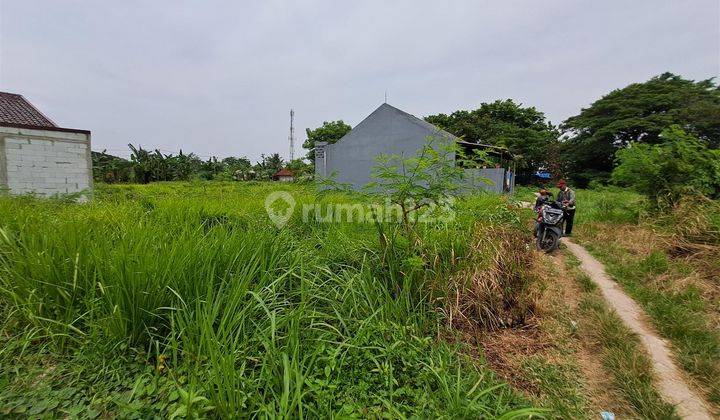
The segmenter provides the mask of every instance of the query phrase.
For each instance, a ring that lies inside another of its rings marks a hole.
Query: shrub
[[[662,236],[665,241],[669,254],[676,256],[686,256],[701,260],[705,259],[710,263],[705,265],[707,270],[715,278],[720,274],[720,265],[716,263],[720,258],[720,202],[702,197],[685,197],[673,206],[662,211],[655,217],[654,221],[661,229]]]
[[[490,329],[522,326],[534,312],[538,289],[537,264],[536,255],[528,245],[530,241],[529,233],[521,231],[488,226],[478,229],[468,261],[468,266],[451,279],[448,285],[445,310],[449,321],[457,327]]]
[[[616,159],[618,165],[612,173],[613,182],[630,187],[651,198],[655,203],[660,201],[677,202],[683,195],[700,193],[711,197],[720,196],[720,150],[710,149],[695,137],[686,133],[678,126],[674,125],[663,131],[661,137],[665,142],[658,145],[635,143],[617,152]]]

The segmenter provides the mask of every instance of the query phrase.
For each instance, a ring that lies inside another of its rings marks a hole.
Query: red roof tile
[[[22,95],[4,92],[0,92],[0,124],[14,124],[41,127],[53,128],[57,127],[55,123],[44,115],[28,101]]]
[[[294,174],[291,170],[287,168],[283,168],[274,175],[275,177],[286,176],[290,176],[290,177],[294,176]]]

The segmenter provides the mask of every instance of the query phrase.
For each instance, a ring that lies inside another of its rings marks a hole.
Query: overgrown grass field
[[[526,417],[535,412],[524,399],[494,378],[492,373],[441,338],[448,335],[447,282],[473,256],[473,264],[492,264],[492,254],[484,258],[471,244],[479,223],[491,223],[521,232],[526,226],[499,196],[481,195],[458,200],[455,220],[418,225],[419,243],[413,243],[392,223],[324,223],[304,219],[297,209],[286,226],[279,228],[269,220],[264,205],[267,194],[278,189],[289,190],[298,204],[350,202],[358,198],[336,194],[317,195],[311,186],[262,183],[175,183],[136,186],[97,186],[94,200],[86,204],[26,197],[0,197],[0,413],[10,416],[24,415],[70,417],[285,417]]]

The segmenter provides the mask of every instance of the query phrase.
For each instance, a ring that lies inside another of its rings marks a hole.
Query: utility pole
[[[290,161],[294,160],[294,128],[294,111],[292,108],[290,111],[290,132],[289,136],[290,146]]]

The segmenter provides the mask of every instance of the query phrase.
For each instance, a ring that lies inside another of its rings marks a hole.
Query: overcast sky
[[[300,147],[307,127],[316,127],[326,120],[342,119],[354,126],[381,104],[387,90],[389,103],[417,116],[477,107],[482,102],[510,98],[543,111],[556,124],[611,90],[669,71],[694,79],[714,78],[720,71],[720,0],[677,1],[386,1],[124,1],[0,0],[0,90],[23,94],[60,126],[92,130],[93,149],[127,155],[127,142],[171,152],[181,149],[203,156],[247,156],[256,160],[261,153],[288,155],[289,108],[296,111],[297,154],[305,153]]]

